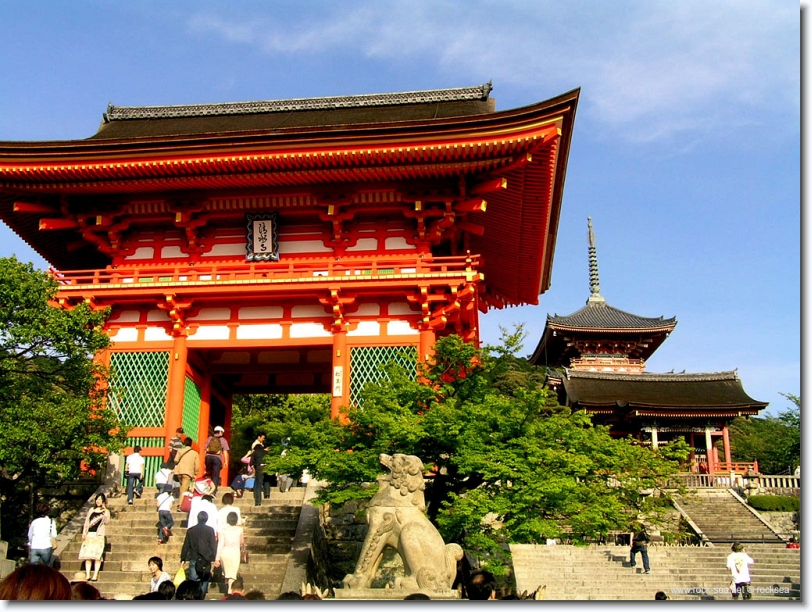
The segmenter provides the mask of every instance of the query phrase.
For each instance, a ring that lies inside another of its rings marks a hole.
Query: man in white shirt
[[[727,558],[727,567],[731,572],[734,585],[734,590],[732,594],[733,599],[738,599],[740,593],[745,601],[752,598],[752,593],[750,587],[751,580],[749,570],[749,566],[753,564],[754,560],[744,551],[743,545],[737,542],[733,544],[732,551]]]
[[[145,463],[144,458],[140,455],[141,447],[138,445],[134,446],[133,453],[127,457],[125,465],[125,472],[127,475],[127,503],[132,506],[134,495],[140,498],[143,491],[144,465]]]
[[[201,511],[206,512],[208,516],[206,524],[213,529],[217,536],[219,526],[218,515],[218,510],[211,495],[205,495],[201,497],[194,497],[191,503],[187,525],[187,529],[196,525],[198,521],[197,518]]]

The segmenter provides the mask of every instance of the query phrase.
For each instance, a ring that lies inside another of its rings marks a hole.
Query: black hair
[[[158,592],[162,593],[167,600],[170,600],[174,598],[176,590],[174,583],[170,580],[165,580],[158,585],[157,590]]]
[[[132,598],[134,600],[167,600],[164,594],[158,591],[154,592],[150,592],[138,595]]]
[[[227,523],[232,526],[236,525],[238,521],[238,517],[236,512],[229,512],[227,516]]]
[[[197,580],[186,579],[177,588],[175,594],[175,600],[202,600],[203,598],[200,584]]]
[[[468,585],[467,591],[469,600],[488,600],[495,591],[495,578],[493,574],[486,570],[476,570],[471,574]]]
[[[158,566],[159,570],[163,571],[163,562],[161,558],[156,556],[155,556],[148,558],[148,565],[153,562]]]

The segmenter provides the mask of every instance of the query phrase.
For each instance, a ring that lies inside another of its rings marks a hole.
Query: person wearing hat
[[[205,456],[204,461],[206,472],[210,474],[216,487],[220,487],[220,475],[223,465],[228,465],[229,457],[229,445],[227,441],[224,437],[224,428],[218,425],[214,429],[213,434],[206,440],[205,447]]]
[[[87,577],[85,571],[78,571],[74,573],[74,574],[70,582],[71,586],[73,586],[78,583],[87,582]]]
[[[727,568],[731,571],[732,577],[731,591],[733,599],[737,599],[741,593],[743,600],[748,600],[752,598],[752,593],[750,587],[751,578],[750,577],[749,566],[753,564],[754,560],[744,551],[744,546],[737,542],[732,545],[732,551],[727,558]]]

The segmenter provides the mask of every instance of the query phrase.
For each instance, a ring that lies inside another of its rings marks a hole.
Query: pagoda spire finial
[[[605,302],[604,298],[600,294],[600,289],[598,267],[596,250],[595,245],[595,237],[593,229],[591,215],[588,218],[588,234],[589,256],[589,268],[590,296],[586,303]]]

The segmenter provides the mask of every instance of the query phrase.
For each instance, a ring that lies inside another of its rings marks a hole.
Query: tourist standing
[[[171,531],[175,523],[171,513],[171,508],[174,498],[171,491],[163,491],[157,495],[156,503],[159,521],[158,532],[158,544],[165,544],[171,535]]]
[[[110,521],[111,517],[110,512],[106,505],[106,498],[104,494],[100,493],[95,496],[94,505],[88,512],[84,523],[82,536],[83,542],[79,554],[79,560],[85,560],[85,571],[87,580],[97,581],[99,571],[105,548],[105,527]],[[91,578],[91,567],[93,572]]]
[[[750,587],[751,578],[750,577],[749,566],[753,564],[754,560],[744,551],[744,546],[737,542],[732,545],[731,552],[727,558],[727,568],[731,571],[732,579],[732,599],[738,599],[739,595],[742,595],[743,600],[748,600],[752,598],[752,593]]]
[[[49,517],[50,508],[47,503],[39,503],[36,507],[37,518],[32,521],[28,531],[29,561],[32,564],[42,564],[52,566],[53,552],[57,535],[57,531],[55,521]]]
[[[218,535],[217,550],[215,565],[221,564],[228,588],[227,593],[231,593],[231,587],[238,574],[242,557],[245,550],[244,531],[242,527],[238,525],[238,514],[232,510],[226,518],[226,525],[221,528]]]
[[[224,436],[224,428],[218,425],[214,428],[213,435],[206,440],[205,449],[205,464],[206,472],[210,474],[216,487],[219,487],[221,482],[220,475],[223,465],[228,465],[229,457],[229,445]]]
[[[176,464],[172,472],[180,479],[180,499],[182,502],[183,494],[189,491],[192,483],[199,469],[199,454],[192,447],[192,438],[186,437],[183,442],[183,448],[176,454]]]
[[[127,490],[127,504],[133,505],[133,496],[141,497],[143,490],[144,468],[145,463],[144,459],[140,454],[141,448],[139,445],[135,445],[132,453],[126,459],[125,468],[125,472],[127,479],[126,492]]]
[[[254,470],[254,486],[253,490],[255,506],[261,506],[262,502],[264,475],[265,459],[268,449],[264,447],[265,433],[260,433],[252,445],[251,464]]]
[[[641,554],[645,575],[650,573],[650,566],[648,552],[648,546],[650,539],[648,534],[644,526],[642,526],[633,536],[630,558],[630,564],[632,568],[636,567],[636,552]]]

